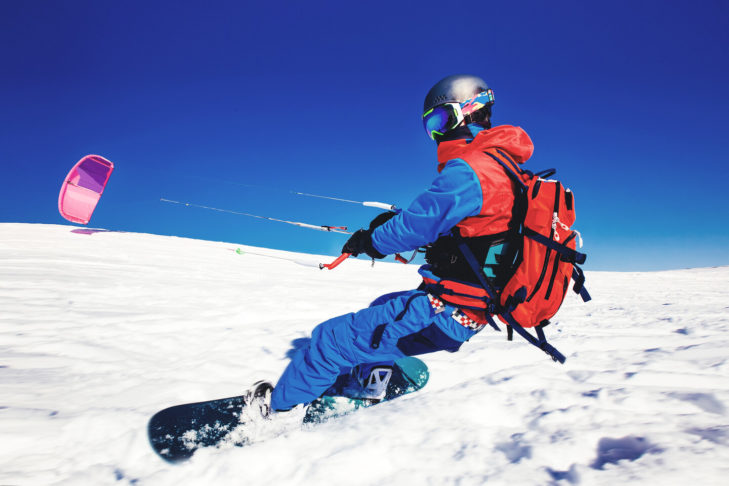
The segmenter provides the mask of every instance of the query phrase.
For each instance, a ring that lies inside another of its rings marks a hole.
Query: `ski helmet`
[[[443,135],[461,125],[464,120],[468,123],[475,122],[485,122],[490,126],[491,106],[494,100],[493,93],[484,80],[476,76],[463,74],[449,76],[441,80],[432,87],[426,96],[423,109],[423,120],[426,130],[431,138]]]

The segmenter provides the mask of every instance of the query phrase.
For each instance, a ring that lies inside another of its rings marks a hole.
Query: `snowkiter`
[[[491,110],[494,100],[493,92],[481,78],[470,75],[453,75],[440,80],[426,95],[423,112],[423,122],[427,133],[437,144],[437,174],[430,187],[399,213],[385,213],[374,219],[369,228],[356,231],[344,245],[343,252],[380,259],[391,254],[427,247],[426,264],[419,269],[424,282],[416,289],[385,295],[377,299],[367,308],[325,321],[316,327],[307,346],[298,350],[271,393],[270,411],[285,411],[314,400],[327,390],[340,374],[351,371],[361,382],[363,399],[383,397],[393,361],[403,357],[441,351],[455,352],[488,324],[486,310],[470,304],[484,292],[473,271],[458,249],[458,244],[465,241],[495,287],[502,286],[514,263],[515,250],[510,242],[516,187],[503,167],[483,152],[498,149],[518,163],[526,161],[533,153],[532,141],[522,128],[506,125],[491,127]],[[253,394],[264,395],[271,391],[268,385]]]

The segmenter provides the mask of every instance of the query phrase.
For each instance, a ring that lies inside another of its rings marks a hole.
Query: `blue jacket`
[[[465,218],[479,214],[482,206],[482,189],[476,174],[466,162],[456,158],[446,163],[445,167],[435,179],[429,188],[418,196],[409,206],[387,222],[373,231],[372,240],[375,249],[385,255],[408,251],[432,243],[441,235],[449,233],[451,229]]]

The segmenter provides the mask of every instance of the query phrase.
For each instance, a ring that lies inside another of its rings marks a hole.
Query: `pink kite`
[[[87,155],[80,160],[71,170],[64,181],[59,196],[59,211],[64,218],[72,222],[84,224],[88,223],[108,181],[114,167],[113,163],[98,155]]]

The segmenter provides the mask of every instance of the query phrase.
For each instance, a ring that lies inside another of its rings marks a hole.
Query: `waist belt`
[[[486,323],[480,323],[475,320],[458,307],[455,307],[450,316],[461,325],[477,332],[481,331],[485,327]],[[441,299],[429,293],[427,295],[431,306],[437,314],[446,310],[446,304]]]
[[[452,280],[436,280],[424,276],[425,290],[435,295],[445,302],[462,308],[479,311],[485,311],[489,309],[487,292],[482,287]]]

